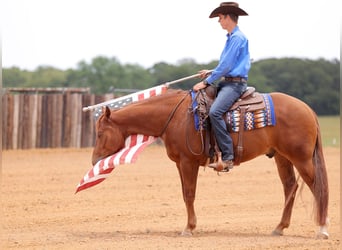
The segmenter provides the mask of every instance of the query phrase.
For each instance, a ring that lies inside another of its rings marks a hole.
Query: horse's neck
[[[128,134],[140,134],[156,136],[160,136],[167,125],[170,115],[175,108],[180,98],[175,95],[173,96],[164,96],[162,95],[152,99],[150,99],[140,103],[136,103],[126,107],[125,109],[120,110],[114,114],[115,120],[120,127]]]

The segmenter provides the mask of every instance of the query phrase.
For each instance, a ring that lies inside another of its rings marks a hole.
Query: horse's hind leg
[[[328,195],[328,190],[327,183],[324,183],[328,180],[324,180],[323,173],[315,171],[319,166],[314,167],[313,161],[310,159],[306,161],[302,160],[296,163],[295,164],[298,171],[301,177],[308,186],[313,194],[315,199],[316,211],[316,219],[319,226],[319,230],[316,237],[327,239],[329,238],[328,228],[329,220],[327,216],[327,211],[324,209],[327,209]],[[319,187],[315,187],[316,184]]]
[[[280,222],[272,233],[274,235],[283,235],[283,229],[289,227],[291,218],[295,195],[297,190],[298,186],[295,176],[294,168],[292,163],[284,157],[277,153],[275,155],[275,160],[277,165],[278,171],[281,181],[283,185],[285,198],[285,205],[283,211],[282,217]]]

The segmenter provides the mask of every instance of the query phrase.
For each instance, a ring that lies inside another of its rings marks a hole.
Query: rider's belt
[[[239,77],[224,77],[224,81],[229,82],[234,82],[243,83],[247,83],[247,80],[245,78]]]

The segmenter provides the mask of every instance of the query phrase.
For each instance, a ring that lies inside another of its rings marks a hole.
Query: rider
[[[226,128],[225,122],[222,116],[233,104],[247,88],[248,73],[250,68],[250,57],[247,38],[240,30],[237,24],[239,16],[249,15],[239,7],[238,3],[232,2],[222,2],[220,6],[213,10],[208,18],[219,17],[218,21],[224,30],[228,32],[225,46],[221,54],[219,62],[217,66],[212,72],[205,70],[200,71],[200,77],[205,79],[193,86],[193,90],[197,91],[204,88],[218,80],[221,80],[218,85],[218,93],[216,99],[210,108],[209,115],[211,122],[219,148],[222,154],[222,161],[208,165],[218,171],[228,171],[234,167],[234,159],[233,142]]]

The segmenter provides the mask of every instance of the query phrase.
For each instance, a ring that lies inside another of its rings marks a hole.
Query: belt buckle
[[[227,81],[234,82],[242,82],[242,78],[240,77],[225,77],[226,82]]]

